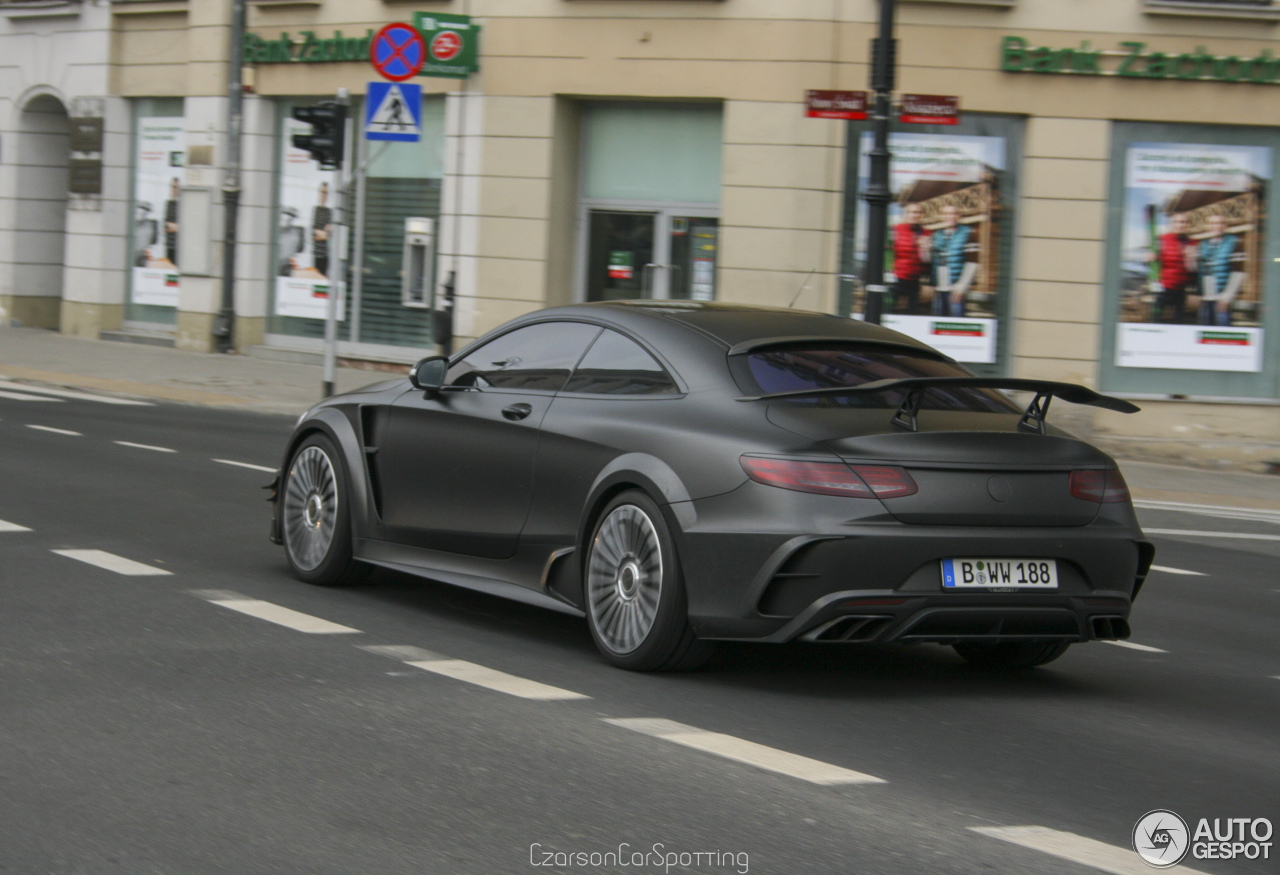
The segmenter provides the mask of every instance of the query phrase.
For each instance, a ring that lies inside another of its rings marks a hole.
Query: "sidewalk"
[[[0,327],[0,376],[168,401],[295,415],[322,398],[322,367],[315,365],[272,361],[237,355],[203,354],[145,345],[77,338],[39,329]],[[1201,469],[1122,459],[1122,470],[1137,500],[1182,502],[1280,511],[1280,476]],[[379,371],[338,368],[336,378],[337,391],[349,391],[394,375]]]
[[[317,365],[275,361],[239,355],[204,354],[156,346],[73,337],[42,329],[0,327],[0,376],[103,391],[158,400],[295,415],[322,399],[323,368]],[[336,391],[343,392],[392,377],[394,373],[338,367],[335,379]]]

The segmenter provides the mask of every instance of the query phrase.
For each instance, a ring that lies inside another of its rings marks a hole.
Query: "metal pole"
[[[345,160],[346,156],[340,155],[341,166],[338,173],[335,233],[336,239],[332,241],[335,251],[331,273],[331,288],[326,307],[325,340],[323,367],[323,396],[327,398],[334,394],[336,378],[337,317],[340,300],[344,298],[347,230],[349,225],[349,185],[352,161]],[[344,121],[345,133],[344,142],[349,151],[354,150],[352,120],[348,111]],[[347,88],[339,88],[336,97],[338,103],[349,107],[350,97]]]
[[[246,22],[246,0],[233,0],[229,55],[227,148],[226,169],[223,186],[224,229],[221,307],[212,329],[217,350],[222,353],[230,353],[233,348],[235,313],[235,279],[238,230],[238,211],[241,189],[240,181],[241,159],[241,134],[243,123],[243,46]]]
[[[874,145],[870,153],[869,183],[863,197],[868,203],[866,290],[864,309],[865,321],[880,325],[887,289],[884,283],[884,256],[887,233],[888,208],[892,195],[889,183],[890,169],[889,131],[896,62],[896,42],[893,37],[895,9],[895,0],[879,0],[879,36],[873,41],[871,79],[871,87],[874,92],[873,120],[874,128]]]

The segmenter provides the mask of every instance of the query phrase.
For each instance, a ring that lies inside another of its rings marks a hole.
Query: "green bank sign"
[[[364,36],[349,38],[340,31],[335,31],[332,38],[324,38],[311,31],[302,31],[296,39],[287,32],[282,33],[278,39],[269,39],[250,33],[245,33],[244,52],[244,63],[305,63],[369,61],[370,47],[374,32],[371,28]]]
[[[1094,50],[1090,41],[1083,41],[1078,48],[1056,48],[1034,45],[1021,36],[1007,36],[1002,39],[1000,67],[1004,72],[1126,77],[1130,78],[1265,84],[1280,84],[1280,58],[1273,57],[1269,48],[1252,57],[1212,55],[1202,46],[1193,51],[1178,54],[1149,50],[1147,43],[1133,41],[1121,42],[1117,50]]]

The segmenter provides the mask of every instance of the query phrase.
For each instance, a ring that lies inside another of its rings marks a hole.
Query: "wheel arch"
[[[278,477],[279,490],[283,489],[289,465],[299,446],[309,437],[318,433],[324,435],[337,447],[346,471],[352,514],[352,535],[357,538],[366,537],[369,514],[369,489],[360,441],[354,427],[346,416],[337,408],[330,407],[321,409],[301,423],[291,437],[285,450]],[[275,531],[279,530],[282,502],[276,500],[274,509]]]
[[[586,604],[582,589],[585,579],[585,563],[587,558],[589,541],[599,516],[608,503],[619,494],[631,490],[641,491],[657,504],[678,551],[683,552],[683,528],[693,522],[685,517],[692,514],[691,498],[685,485],[676,472],[662,460],[647,454],[631,453],[618,456],[598,474],[589,492],[580,517],[575,543],[578,547],[576,567],[577,577],[572,594],[580,605]],[[688,512],[676,513],[673,505],[678,505]]]

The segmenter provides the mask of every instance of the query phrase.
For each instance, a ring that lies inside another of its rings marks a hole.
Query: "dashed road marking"
[[[1200,576],[1207,576],[1206,574],[1196,571],[1156,565],[1152,565],[1149,570],[1177,575]]]
[[[79,400],[84,400],[113,405],[128,406],[154,406],[153,402],[87,393],[80,391],[40,386],[14,382],[0,376],[0,388],[25,392]]]
[[[93,549],[64,549],[51,551],[56,554],[73,559],[127,576],[169,576],[172,572],[119,556],[105,551]]]
[[[647,718],[624,719],[602,718],[604,722],[763,769],[820,785],[864,784],[887,783],[882,779],[724,734],[703,730],[665,719]]]
[[[1153,870],[1131,849],[1111,845],[1071,833],[1038,826],[1014,826],[1010,827],[968,827],[973,832],[1031,849],[1116,875],[1148,875]],[[1198,871],[1179,865],[1177,872],[1204,875]]]
[[[1169,510],[1227,519],[1258,521],[1280,523],[1280,511],[1274,510],[1184,503],[1146,500],[1134,500],[1134,507],[1156,510]]]
[[[1280,535],[1275,535],[1231,532],[1214,532],[1194,530],[1161,529],[1149,528],[1143,528],[1144,533],[1150,534],[1215,538],[1226,538],[1273,541],[1280,541]]]
[[[118,440],[113,443],[123,446],[166,453],[176,453],[177,451],[173,449],[157,446]]]
[[[46,402],[51,402],[62,403],[62,399],[35,395],[22,394],[15,392],[0,390],[0,397],[8,399],[21,401]]]
[[[363,650],[397,659],[411,666],[496,691],[526,699],[541,700],[569,700],[591,698],[584,695],[513,675],[473,663],[440,655],[420,648],[404,646],[367,646]]]
[[[359,634],[360,630],[319,618],[268,602],[247,597],[234,592],[215,590],[198,590],[191,593],[225,608],[286,627],[300,632],[312,634]]]
[[[27,424],[27,427],[35,430],[71,436],[84,436],[80,432],[52,427],[34,424]]]
[[[31,529],[17,524],[1,520],[0,521],[0,532],[20,532],[31,531]]]
[[[272,473],[276,473],[276,469],[264,466],[236,461],[221,459],[213,459],[213,462],[260,471]]]
[[[1168,653],[1168,651],[1161,649],[1128,641],[1118,640],[1109,640],[1102,643],[1145,652],[1160,653]]]

